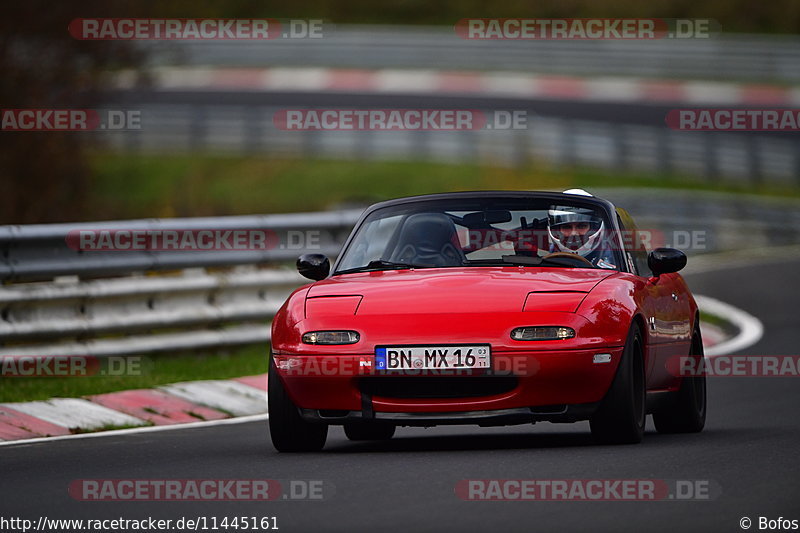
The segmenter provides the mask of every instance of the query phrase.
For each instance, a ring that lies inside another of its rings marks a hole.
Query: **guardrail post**
[[[626,141],[626,133],[624,125],[617,126],[612,126],[612,137],[614,148],[614,165],[616,170],[624,172],[628,170],[628,151]]]
[[[258,153],[263,138],[264,132],[263,123],[265,112],[262,107],[251,108],[244,105],[241,109],[243,119],[244,141],[245,152],[249,154]]]
[[[574,166],[577,156],[576,136],[577,134],[576,127],[574,121],[570,119],[561,120],[561,136],[560,149],[558,159],[558,164],[562,166]]]
[[[422,130],[412,132],[413,137],[412,148],[413,153],[423,160],[427,160],[431,158],[431,143],[432,141],[430,132]]]
[[[800,140],[795,137],[793,142],[796,144],[796,148],[793,152],[793,175],[797,178],[797,183],[800,187]]]
[[[527,130],[519,130],[513,132],[513,163],[516,168],[524,168],[528,163],[528,148],[530,140]]]
[[[755,134],[745,133],[747,166],[749,176],[755,185],[761,184],[763,180],[763,176],[761,170],[761,154],[758,145],[759,140]]]
[[[192,113],[188,135],[190,140],[190,151],[200,151],[206,146],[206,140],[208,124],[208,118],[206,106],[200,105],[198,106],[193,106],[191,111]]]
[[[656,133],[656,162],[657,172],[664,176],[671,176],[674,170],[673,163],[673,159],[676,155],[671,143],[673,138],[669,130],[663,128],[659,128]]]
[[[301,137],[302,141],[301,147],[302,155],[307,157],[314,158],[318,157],[323,142],[322,135],[320,132],[313,130],[302,131]]]
[[[374,147],[375,137],[375,132],[360,132],[354,132],[355,150],[355,154],[357,158],[367,160],[372,159],[375,153]]]
[[[704,160],[704,171],[705,177],[712,181],[716,181],[719,177],[719,170],[716,158],[718,142],[717,136],[713,133],[704,133],[703,136],[704,150],[703,154]]]

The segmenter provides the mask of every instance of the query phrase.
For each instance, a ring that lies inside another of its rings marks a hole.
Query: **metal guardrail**
[[[361,211],[357,210],[255,216],[125,221],[0,227],[0,277],[5,283],[0,290],[0,356],[92,355],[103,356],[217,348],[225,346],[265,342],[269,337],[268,322],[292,290],[305,282],[294,270],[274,268],[309,250],[335,257]],[[69,233],[80,229],[97,231],[134,230],[154,232],[212,230],[264,230],[276,233],[275,246],[270,250],[113,251],[81,251],[67,245]],[[313,244],[290,245],[290,232],[313,233]]]
[[[526,41],[504,40],[465,40],[458,37],[452,27],[438,27],[337,25],[328,27],[320,39],[279,39],[264,41],[177,42],[168,47],[145,44],[153,55],[153,63],[159,65],[215,65],[253,67],[289,66],[318,66],[348,68],[409,68],[503,70],[588,76],[624,75],[669,78],[687,78],[789,83],[800,82],[800,38],[793,36],[752,35],[722,33],[706,39],[622,40],[556,40]]]
[[[624,172],[632,171],[665,176],[679,174],[735,184],[743,181],[764,182],[791,187],[797,186],[800,178],[800,151],[797,139],[786,135],[755,135],[746,133],[673,131],[665,127],[571,119],[528,114],[527,129],[450,132],[332,131],[283,131],[274,126],[272,118],[281,108],[234,105],[186,105],[140,104],[143,128],[135,131],[98,132],[99,138],[116,149],[133,152],[195,151],[363,160],[430,160],[449,163],[480,163],[503,166],[516,166],[539,162],[568,166],[590,166]]]
[[[307,281],[289,268],[274,268],[281,262],[310,250],[336,255],[361,210],[262,216],[123,221],[92,223],[0,227],[0,247],[4,285],[0,286],[0,357],[64,355],[106,356],[215,349],[229,346],[266,343],[269,339],[269,321],[291,291]],[[800,210],[796,201],[714,193],[656,190],[611,189],[594,191],[629,210],[643,230],[658,229],[668,236],[673,232],[703,232],[702,249],[687,249],[689,254],[800,242]],[[281,234],[294,230],[320,232],[319,246],[309,249],[278,250],[263,252],[102,252],[80,253],[66,246],[66,235],[78,228],[128,229],[136,227],[153,230],[211,228],[235,228],[270,229]],[[781,231],[775,231],[775,221],[780,221]]]
[[[0,304],[3,310],[0,333],[4,346],[0,348],[0,356],[86,355],[100,357],[119,355],[204,349],[263,342],[269,339],[269,321],[292,290],[301,285],[304,279],[291,270],[241,269],[212,273],[201,270],[154,277],[137,276],[114,279],[26,284],[0,289]]]
[[[0,281],[24,281],[73,275],[84,277],[123,275],[139,271],[171,270],[195,267],[218,267],[294,260],[305,247],[288,242],[288,232],[315,232],[315,244],[321,253],[336,254],[360,212],[359,210],[208,218],[159,219],[16,226],[0,226]],[[125,251],[84,251],[72,248],[67,243],[68,233],[83,229],[102,231],[128,230],[133,231],[184,231],[208,229],[221,230],[261,230],[273,232],[278,239],[270,249],[207,251],[161,251],[147,250]]]

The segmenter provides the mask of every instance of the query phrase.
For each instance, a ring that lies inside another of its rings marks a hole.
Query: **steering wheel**
[[[577,254],[566,252],[553,252],[542,257],[543,261],[551,259],[563,258],[566,259],[573,259],[586,264],[587,265],[592,268],[595,268],[593,264],[589,260],[582,256]]]

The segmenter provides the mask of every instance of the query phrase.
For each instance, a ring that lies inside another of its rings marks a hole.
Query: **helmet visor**
[[[548,222],[551,233],[563,246],[571,250],[576,251],[585,245],[597,232],[601,226],[602,220],[593,210],[571,206],[553,206],[548,213]]]

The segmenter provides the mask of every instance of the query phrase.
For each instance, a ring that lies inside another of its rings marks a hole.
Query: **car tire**
[[[327,438],[328,428],[327,424],[319,424],[305,421],[300,415],[298,409],[290,399],[279,376],[273,359],[271,360],[268,379],[268,405],[270,434],[273,445],[279,452],[309,452],[321,450],[324,446]]]
[[[646,390],[643,351],[643,338],[638,324],[632,324],[614,380],[596,412],[590,419],[591,432],[596,441],[606,444],[632,444],[641,442],[644,432],[646,417]]]
[[[392,424],[366,423],[350,423],[344,425],[344,430],[348,439],[352,441],[379,440],[388,440],[392,438],[395,432],[396,427]]]
[[[653,419],[656,430],[660,433],[670,434],[679,433],[698,433],[704,428],[707,408],[706,385],[705,374],[700,376],[684,377],[679,390],[672,394],[666,405],[653,412]],[[704,353],[699,324],[695,326],[690,355],[702,357]]]

